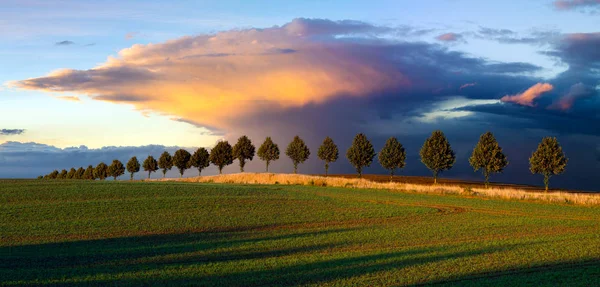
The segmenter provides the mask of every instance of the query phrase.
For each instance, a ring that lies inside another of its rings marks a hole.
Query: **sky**
[[[313,157],[299,169],[306,173],[322,173],[322,164],[314,155],[324,136],[331,136],[340,147],[342,158],[330,168],[332,172],[348,173],[353,171],[343,156],[355,133],[364,132],[379,150],[387,138],[394,135],[408,150],[407,166],[399,174],[428,175],[427,169],[419,162],[418,151],[426,137],[438,128],[444,131],[457,154],[456,166],[441,176],[476,180],[482,178],[468,166],[468,158],[480,134],[492,130],[511,162],[503,174],[495,176],[491,180],[541,185],[541,177],[528,172],[528,158],[544,136],[556,136],[570,159],[566,173],[551,180],[555,187],[600,190],[593,181],[600,165],[600,0],[526,1],[474,1],[460,0],[416,1],[177,1],[58,1],[3,0],[0,19],[0,177],[33,177],[58,169],[91,165],[117,158],[124,162],[133,155],[143,158],[180,148],[212,147],[219,139],[235,142],[240,135],[248,135],[257,146],[269,135],[284,149],[294,135],[301,135],[313,150]],[[272,166],[276,172],[290,172],[293,166],[284,156]],[[261,171],[264,165],[256,158],[246,170]],[[366,173],[384,173],[376,161]],[[224,172],[236,172],[237,164],[232,164]],[[216,173],[213,167],[206,174]]]

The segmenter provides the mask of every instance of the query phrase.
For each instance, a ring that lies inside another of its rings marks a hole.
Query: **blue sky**
[[[338,130],[318,129],[304,119],[317,111],[332,111],[334,105],[352,111],[360,105],[361,111],[341,122],[350,124],[347,134],[366,129],[376,138],[391,136],[421,137],[435,128],[446,128],[449,134],[466,143],[490,121],[501,121],[493,127],[506,135],[524,131],[533,137],[525,141],[536,142],[540,135],[563,135],[593,148],[598,144],[597,119],[598,57],[593,48],[599,36],[600,18],[598,1],[220,1],[66,1],[8,1],[0,12],[0,106],[0,129],[23,129],[21,134],[0,135],[0,141],[34,142],[62,148],[84,145],[88,147],[161,145],[190,147],[211,146],[219,139],[235,140],[242,132],[255,136],[257,141],[272,132],[280,136],[306,131],[307,137],[315,139]],[[272,47],[289,52],[267,58],[245,57],[253,53],[273,53]],[[473,124],[472,134],[465,135],[452,127]],[[136,74],[141,68],[161,76],[160,80]],[[542,92],[533,89],[539,82],[553,87]],[[147,64],[159,56],[172,62]],[[210,55],[210,59],[193,58],[199,54]],[[69,69],[67,74],[51,74],[62,69]],[[576,123],[579,128],[569,132],[569,126]],[[263,44],[261,51],[255,50],[256,43]],[[201,84],[187,84],[201,78]],[[533,101],[522,101],[529,94]],[[336,51],[333,56],[322,51]]]

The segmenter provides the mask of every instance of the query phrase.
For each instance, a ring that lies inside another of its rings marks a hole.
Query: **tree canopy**
[[[78,168],[74,176],[74,179],[83,179],[83,176],[85,172],[85,169],[83,167],[79,167],[81,168]]]
[[[544,181],[545,189],[547,192],[549,185],[549,180],[551,176],[558,175],[564,172],[567,164],[568,160],[561,147],[558,141],[555,137],[545,137],[538,146],[537,150],[533,152],[531,157],[529,158],[530,164],[530,171],[534,174],[540,174],[544,175]]]
[[[198,175],[200,176],[203,169],[206,168],[210,165],[209,154],[209,153],[205,148],[201,147],[196,150],[192,156],[190,160],[190,165],[198,169]]]
[[[91,165],[89,165],[86,169],[83,175],[82,179],[89,180],[93,180],[95,179],[94,172],[94,167]]]
[[[128,162],[126,168],[127,166],[127,170],[130,174],[130,180],[133,180],[134,174],[140,171],[140,164],[136,156],[133,156]]]
[[[434,183],[437,183],[438,174],[443,171],[451,169],[456,160],[455,154],[442,131],[438,130],[433,132],[431,136],[426,140],[420,151],[421,160],[424,165],[433,172]]]
[[[318,153],[318,157],[325,162],[325,176],[329,175],[328,174],[329,164],[336,161],[339,157],[339,151],[337,146],[334,142],[330,137],[326,137],[322,144],[319,148]]]
[[[159,159],[158,164],[159,168],[162,169],[163,175],[163,177],[165,177],[168,170],[171,170],[173,166],[173,163],[171,155],[166,151],[164,151],[161,155]]]
[[[143,167],[144,171],[148,172],[148,178],[150,178],[152,172],[156,172],[159,169],[157,160],[152,156],[150,155],[144,160],[143,165]]]
[[[59,176],[58,174],[57,179],[67,179],[67,177],[68,171],[64,169],[59,173]]]
[[[402,169],[405,166],[406,154],[405,150],[402,144],[394,137],[390,137],[386,142],[384,146],[378,155],[378,159],[382,167],[390,171],[390,182],[393,178],[394,172],[396,168]]]
[[[180,150],[177,150],[172,158],[172,165],[176,167],[180,173],[180,177],[182,177],[186,169],[190,168],[190,161],[191,155],[188,151],[183,149],[178,149]]]
[[[212,148],[209,156],[210,162],[217,166],[219,170],[219,174],[222,174],[222,169],[226,166],[233,163],[233,157],[232,148],[230,144],[226,141],[219,141],[216,146]]]
[[[125,167],[122,162],[116,159],[115,159],[108,168],[107,171],[107,175],[113,177],[114,180],[118,180],[116,179],[125,173]]]
[[[262,160],[266,162],[266,170],[268,173],[269,167],[269,166],[271,162],[279,159],[280,153],[278,145],[273,142],[271,138],[272,137],[267,137],[263,143],[259,148],[257,152],[258,157]]]
[[[244,173],[244,167],[247,161],[252,161],[255,154],[255,147],[247,136],[244,135],[238,139],[237,143],[233,147],[233,158],[239,160],[240,171]]]
[[[75,168],[71,168],[67,174],[66,177],[66,179],[75,179],[76,177],[76,172],[77,172]]]
[[[351,164],[356,169],[359,179],[362,175],[363,167],[369,167],[371,164],[375,156],[375,152],[372,144],[364,134],[360,133],[355,136],[351,146],[349,148],[346,153],[347,158]]]
[[[305,143],[299,136],[295,136],[288,146],[285,153],[292,160],[294,168],[294,174],[298,173],[297,172],[298,164],[303,163],[309,158],[310,154],[310,150]]]
[[[109,176],[108,173],[108,167],[104,162],[100,162],[95,168],[94,171],[94,177],[99,179],[102,180],[103,180]]]
[[[474,168],[474,171],[481,169],[484,176],[486,188],[489,184],[489,178],[491,173],[500,173],[508,164],[507,158],[502,151],[502,149],[491,132],[486,132],[480,136],[479,141],[475,147],[469,160],[470,165]]]

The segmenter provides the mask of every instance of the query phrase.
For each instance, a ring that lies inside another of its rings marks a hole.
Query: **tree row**
[[[131,179],[142,168],[151,178],[151,173],[161,170],[164,177],[174,166],[182,177],[186,169],[195,168],[200,176],[203,170],[213,164],[221,175],[223,168],[233,163],[237,158],[242,173],[247,162],[253,160],[255,155],[265,162],[268,173],[270,164],[280,158],[279,146],[268,136],[257,151],[248,136],[241,136],[233,147],[226,141],[220,141],[209,151],[204,148],[199,148],[192,154],[183,149],[178,149],[172,157],[166,150],[157,160],[152,156],[148,156],[141,165],[136,157],[132,157],[125,167],[122,162],[116,159],[109,165],[102,162],[95,167],[91,166],[59,171],[55,170],[49,174],[37,178],[52,179],[70,179],[103,180],[108,177],[118,178],[128,171]],[[372,143],[363,133],[355,135],[352,144],[346,152],[346,157],[360,178],[364,168],[369,167],[376,156],[381,166],[390,172],[390,181],[396,170],[405,167],[406,152],[402,144],[394,137],[389,138],[380,152],[376,154]],[[568,160],[556,138],[546,136],[529,158],[531,173],[544,175],[544,188],[548,189],[550,177],[564,172]],[[481,170],[486,185],[488,187],[490,175],[502,172],[508,164],[507,158],[492,133],[488,132],[481,136],[473,151],[469,161],[475,172]],[[435,184],[439,174],[452,168],[456,161],[455,154],[443,132],[437,130],[424,143],[419,153],[422,163],[432,172]],[[299,136],[295,136],[284,152],[291,160],[296,174],[298,166],[308,160],[311,154],[309,148]],[[339,157],[338,147],[330,137],[326,137],[317,152],[318,158],[324,162],[325,176],[327,176],[330,164],[336,162]]]

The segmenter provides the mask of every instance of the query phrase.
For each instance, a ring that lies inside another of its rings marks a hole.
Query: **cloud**
[[[548,92],[553,90],[553,86],[548,83],[537,83],[522,93],[514,95],[507,95],[501,98],[501,102],[510,102],[515,103],[520,105],[533,107],[535,106],[534,101],[544,93]]]
[[[463,39],[462,35],[455,33],[444,33],[446,34],[442,34],[436,37],[437,40],[444,42],[454,42],[463,40]]]
[[[74,42],[67,40],[63,40],[65,41],[56,42],[55,45],[58,46],[64,46],[72,45],[76,44]]]
[[[22,134],[27,130],[23,129],[0,129],[0,135],[18,135]]]
[[[460,90],[470,87],[476,86],[478,84],[476,83],[468,83],[461,85],[459,89]]]
[[[68,101],[76,102],[80,102],[81,101],[79,97],[75,96],[58,96],[55,98]]]
[[[558,0],[553,2],[556,9],[561,10],[569,10],[581,8],[592,8],[600,6],[600,0]]]
[[[547,108],[552,109],[566,111],[571,109],[576,101],[579,99],[585,98],[591,96],[595,94],[594,90],[587,86],[582,83],[579,83],[572,86],[567,94],[562,97],[557,101]]]
[[[129,40],[134,38],[139,35],[139,32],[130,32],[125,35],[125,39]]]
[[[88,70],[59,70],[42,77],[13,82],[12,86],[24,89],[85,94],[96,100],[133,104],[140,110],[151,110],[219,129],[232,129],[242,119],[252,118],[262,114],[315,104],[321,104],[340,98],[362,98],[384,93],[391,90],[406,92],[432,88],[428,85],[433,81],[446,81],[447,73],[476,74],[516,74],[536,71],[540,67],[526,63],[491,63],[478,58],[471,58],[459,52],[449,51],[438,45],[390,40],[385,36],[396,31],[392,28],[376,26],[357,21],[334,21],[319,19],[296,19],[286,25],[264,29],[231,30],[215,34],[180,38],[157,44],[137,45],[120,51],[118,57],[110,57],[104,64]]]
[[[600,69],[600,49],[597,48],[600,46],[600,32],[594,33],[572,33],[563,35],[558,42],[554,45],[554,49],[545,53],[545,54],[556,57],[564,63],[568,64],[571,71],[592,74],[597,77],[598,69]]]

